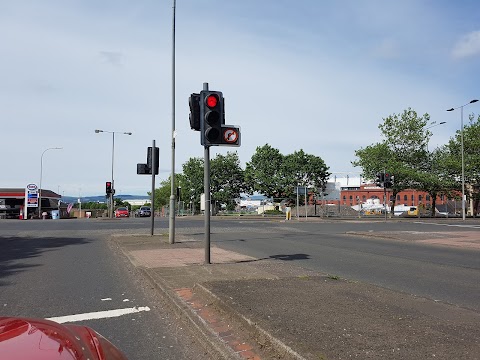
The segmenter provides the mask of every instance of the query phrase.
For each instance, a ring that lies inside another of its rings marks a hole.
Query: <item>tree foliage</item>
[[[302,149],[284,157],[284,161],[281,167],[282,179],[281,183],[284,196],[287,197],[293,197],[295,193],[295,186],[303,186],[312,187],[318,190],[324,190],[327,181],[330,174],[327,169],[329,169],[321,158],[314,155],[306,154]]]
[[[432,166],[432,161],[437,161],[445,159],[443,153],[439,151],[431,154],[428,150],[428,142],[432,134],[428,129],[427,125],[431,117],[427,114],[419,116],[413,109],[409,108],[400,113],[387,116],[379,126],[383,140],[379,143],[373,144],[355,151],[356,160],[351,163],[362,168],[364,177],[371,180],[375,178],[376,173],[385,171],[394,175],[392,212],[395,205],[396,195],[401,191],[408,188],[415,188],[427,191],[434,199],[437,193],[444,190],[447,185],[442,174],[441,166]]]
[[[245,174],[246,187],[249,191],[261,193],[269,197],[279,197],[282,191],[281,183],[283,178],[282,167],[284,157],[279,150],[272,147],[268,144],[257,148],[251,159],[246,165]]]
[[[474,215],[479,212],[480,192],[480,116],[475,120],[474,115],[469,115],[469,123],[464,126],[463,133],[464,152],[463,150],[464,162],[465,190],[468,200],[472,199],[474,203]],[[450,180],[456,179],[456,190],[461,191],[462,160],[461,141],[461,130],[458,130],[453,138],[451,138],[446,146],[446,155],[443,163],[445,172],[450,176]]]
[[[222,204],[226,204],[228,210],[233,210],[235,207],[235,199],[239,198],[241,193],[245,191],[245,185],[244,172],[241,167],[239,158],[237,152],[229,152],[225,155],[218,154],[211,162],[211,186],[212,200]]]

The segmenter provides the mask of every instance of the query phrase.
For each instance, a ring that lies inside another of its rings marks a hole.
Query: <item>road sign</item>
[[[223,131],[223,137],[225,142],[230,144],[232,143],[236,143],[239,137],[238,130],[234,128],[224,128]]]

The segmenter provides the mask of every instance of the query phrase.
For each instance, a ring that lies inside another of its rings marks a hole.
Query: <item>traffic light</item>
[[[200,94],[200,118],[201,144],[204,146],[219,145],[223,144],[224,133],[222,129],[222,124],[224,124],[224,101],[222,92],[216,91],[203,90]]]
[[[147,152],[147,165],[149,173],[150,174],[152,174],[152,169],[155,169],[155,175],[158,175],[159,173],[159,148],[157,147],[155,147],[155,163],[153,166],[152,153],[152,147],[148,147]]]
[[[393,184],[393,176],[391,174],[387,173],[385,173],[384,181],[385,187],[386,188],[391,188]]]
[[[375,184],[379,187],[383,187],[384,179],[384,174],[383,172],[381,173],[377,173],[376,176]]]
[[[108,194],[112,193],[112,182],[108,181],[106,183],[106,194]]]
[[[200,94],[194,93],[190,95],[189,102],[190,113],[189,118],[191,130],[192,129],[196,131],[200,131],[201,130],[200,119]]]

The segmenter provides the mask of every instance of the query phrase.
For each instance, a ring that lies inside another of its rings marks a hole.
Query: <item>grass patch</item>
[[[310,278],[310,276],[306,275],[302,275],[298,276],[299,279],[304,280],[309,280]]]

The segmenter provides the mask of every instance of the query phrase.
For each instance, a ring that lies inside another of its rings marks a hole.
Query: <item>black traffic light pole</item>
[[[205,216],[204,220],[205,224],[205,264],[211,264],[210,257],[210,209],[211,205],[210,192],[210,145],[204,145],[204,183],[205,205]],[[203,90],[208,92],[209,88],[208,83],[203,83]],[[203,108],[204,104],[203,103],[199,105]],[[205,114],[201,110],[200,115]],[[205,121],[202,118],[201,121]]]
[[[155,212],[154,208],[155,190],[155,181],[156,169],[156,165],[158,161],[156,158],[157,154],[156,149],[155,140],[153,140],[152,145],[152,172],[151,170],[152,175],[152,179],[151,200],[151,230],[150,232],[152,237],[154,234],[154,216]]]

